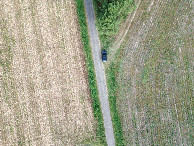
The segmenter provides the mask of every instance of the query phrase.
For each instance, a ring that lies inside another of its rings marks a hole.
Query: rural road
[[[96,76],[97,80],[97,84],[99,92],[99,97],[100,99],[103,116],[105,131],[106,138],[108,146],[115,146],[115,140],[114,136],[113,129],[110,112],[109,104],[108,99],[108,95],[106,81],[105,73],[103,65],[101,58],[101,54],[100,43],[97,30],[95,24],[95,20],[93,4],[93,0],[85,0],[85,6],[87,18],[88,27],[89,27],[90,42],[92,49],[94,63]]]

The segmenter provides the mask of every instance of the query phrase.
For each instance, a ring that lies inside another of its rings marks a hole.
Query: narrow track
[[[115,140],[114,136],[113,129],[110,112],[109,104],[108,100],[108,96],[106,80],[105,73],[103,65],[101,58],[101,54],[100,43],[97,30],[95,24],[95,17],[94,13],[93,4],[92,0],[85,0],[85,6],[87,18],[88,27],[89,27],[90,42],[92,49],[94,63],[96,76],[97,78],[97,84],[99,92],[99,97],[100,99],[103,116],[105,131],[106,138],[108,146],[115,146]]]

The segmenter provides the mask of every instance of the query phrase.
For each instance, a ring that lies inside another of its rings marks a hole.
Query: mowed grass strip
[[[126,145],[124,139],[122,127],[119,114],[118,111],[117,101],[118,91],[117,91],[119,87],[116,79],[117,79],[121,59],[122,51],[124,51],[120,48],[117,52],[117,56],[116,54],[114,61],[110,64],[108,68],[106,68],[107,83],[108,89],[108,95],[110,107],[111,115],[113,124],[113,128],[114,132],[115,140],[117,146],[121,146]]]
[[[82,0],[76,0],[77,9],[77,13],[80,26],[82,42],[84,47],[86,59],[86,64],[88,72],[89,80],[89,84],[90,92],[92,100],[92,104],[94,113],[94,116],[97,121],[97,124],[96,135],[99,140],[99,143],[105,145],[107,145],[106,142],[104,125],[102,112],[101,109],[99,98],[97,85],[96,81],[96,77],[94,69],[94,65],[92,55],[91,48],[89,43],[88,26],[87,28],[86,16],[85,12],[84,1]]]

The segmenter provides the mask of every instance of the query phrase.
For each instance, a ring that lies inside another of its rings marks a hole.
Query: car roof
[[[106,53],[107,55],[107,51],[103,50],[102,49],[102,53]]]

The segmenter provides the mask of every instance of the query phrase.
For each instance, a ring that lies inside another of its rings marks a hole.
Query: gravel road
[[[87,18],[88,27],[89,27],[90,42],[92,49],[94,63],[96,76],[97,78],[97,83],[101,105],[103,116],[105,131],[106,138],[108,146],[115,146],[115,140],[114,136],[112,123],[110,113],[110,111],[108,99],[108,95],[106,82],[105,73],[103,65],[101,58],[101,54],[100,43],[97,30],[95,24],[95,18],[94,13],[93,4],[92,0],[85,0],[85,6]]]

